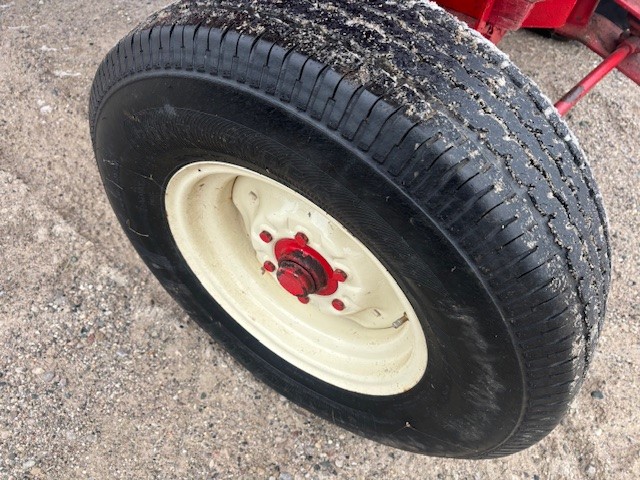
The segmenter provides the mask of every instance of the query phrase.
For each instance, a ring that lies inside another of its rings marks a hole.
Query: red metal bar
[[[568,24],[579,25],[583,26],[588,24],[594,13],[600,0],[579,0],[576,4],[573,10],[569,16],[566,23]]]
[[[576,0],[571,1],[553,2],[547,0],[536,4],[522,24],[522,28],[557,28],[566,24],[568,19],[576,7]],[[580,4],[587,2],[592,3],[594,10],[598,0],[581,0]]]
[[[639,19],[640,19],[640,1],[636,0],[616,0],[614,1],[632,15]]]
[[[637,46],[640,41],[640,0],[614,0],[629,13],[630,30],[626,33],[617,25],[601,15],[594,13],[599,0],[479,0],[471,2],[467,0],[435,0],[442,6],[474,28],[491,41],[497,44],[506,32],[528,27],[541,28],[552,28],[557,34],[578,40],[606,59],[620,46],[621,40],[630,35],[626,42]],[[617,68],[630,79],[640,84],[640,55],[636,56],[627,55],[616,64]],[[582,81],[575,89],[584,88]],[[605,67],[611,63],[608,61],[603,63]],[[600,69],[594,74],[599,75]]]
[[[621,37],[623,33],[620,28],[609,20],[598,14],[594,14],[591,19],[588,25],[582,27],[568,24],[561,28],[556,30],[558,34],[578,40],[596,53],[605,58],[615,51],[620,44]],[[635,82],[640,85],[640,56],[629,56],[618,64],[618,70]],[[640,37],[635,36],[626,39],[624,43],[631,43],[636,49],[640,48]]]
[[[635,47],[628,43],[623,43],[611,54],[607,57],[593,70],[555,104],[556,109],[558,110],[559,114],[563,116],[598,83],[610,72],[629,56],[637,51]]]
[[[481,15],[478,20],[474,28],[477,30],[482,30],[486,24],[492,9],[494,6],[496,0],[486,0],[486,2]]]
[[[471,17],[475,22],[469,22],[471,26],[487,36],[494,30],[504,31],[516,30],[522,27],[551,28],[556,28],[565,24],[567,19],[574,9],[579,8],[593,11],[598,0],[477,0],[473,1],[465,0],[435,0],[439,5],[457,15],[461,13],[463,17]],[[619,0],[623,1],[638,1],[636,0]],[[532,17],[531,22],[528,17]]]

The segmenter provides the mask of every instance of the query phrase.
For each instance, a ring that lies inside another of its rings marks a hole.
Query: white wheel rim
[[[345,390],[372,395],[388,395],[401,393],[413,387],[423,376],[427,362],[427,345],[421,325],[410,303],[391,275],[370,251],[338,222],[313,203],[287,187],[269,178],[242,167],[227,163],[206,161],[186,165],[170,179],[164,196],[170,230],[183,257],[202,285],[230,316],[267,348],[306,373]],[[280,285],[275,272],[267,272],[263,266],[267,260],[278,266],[274,248],[278,240],[295,236],[299,231],[308,237],[308,246],[321,254],[333,268],[346,272],[347,277],[332,295],[310,294],[305,305]],[[274,239],[267,243],[259,235],[266,230]],[[344,303],[344,309],[338,312],[333,303],[337,298]]]

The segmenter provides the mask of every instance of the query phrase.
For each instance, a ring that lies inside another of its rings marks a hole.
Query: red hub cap
[[[319,277],[324,277],[324,272],[319,264],[312,265],[313,259],[309,262],[304,262],[309,265],[304,266],[292,260],[280,260],[277,276],[279,282],[283,288],[293,295],[300,297],[315,293],[319,288],[324,286],[322,281]]]
[[[308,295],[315,294],[324,296],[333,294],[338,289],[338,282],[346,280],[346,274],[339,270],[334,270],[322,255],[308,245],[308,239],[303,233],[298,233],[294,238],[280,239],[275,246],[275,255],[278,261],[277,278],[281,286],[289,293],[299,298],[302,302],[306,303]]]

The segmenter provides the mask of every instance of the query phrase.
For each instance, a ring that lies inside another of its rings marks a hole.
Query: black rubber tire
[[[291,2],[284,6],[261,0],[244,2],[241,10],[226,0],[212,7],[184,1],[154,15],[108,53],[96,75],[91,94],[90,118],[95,154],[109,199],[131,242],[164,286],[200,324],[254,374],[293,401],[343,427],[389,445],[431,455],[473,458],[495,457],[521,450],[541,439],[558,423],[583,380],[604,316],[610,269],[605,216],[599,194],[581,150],[549,102],[500,52],[443,11],[423,4],[370,6],[354,2]],[[168,228],[163,201],[164,189],[173,173],[189,162],[222,157],[277,180],[317,203],[375,252],[405,292],[420,317],[428,342],[429,360],[423,380],[403,394],[380,397],[353,393],[319,381],[280,359],[249,335],[207,294],[183,260]]]

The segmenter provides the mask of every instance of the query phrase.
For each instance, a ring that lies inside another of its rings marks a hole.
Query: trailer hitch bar
[[[565,116],[574,105],[580,100],[609,73],[630,56],[640,52],[640,38],[636,37],[632,37],[624,41],[594,69],[581,80],[558,101],[554,104],[561,116]]]
[[[559,34],[579,41],[604,58],[602,62],[559,100],[555,105],[560,115],[564,116],[582,98],[610,72],[616,68],[640,86],[640,20],[640,0],[615,0],[616,3],[626,11],[629,25],[628,30],[623,31],[622,28],[598,13],[593,14],[585,26],[569,22],[555,31]]]

